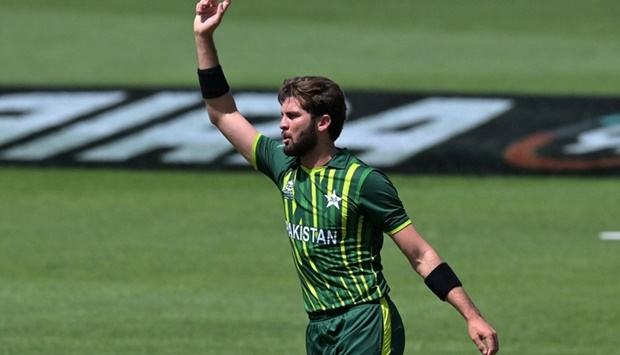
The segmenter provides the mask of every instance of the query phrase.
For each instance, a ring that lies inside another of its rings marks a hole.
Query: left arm
[[[499,349],[499,344],[496,331],[488,324],[467,294],[461,285],[450,289],[444,300],[451,304],[465,319],[468,325],[468,330],[471,338],[483,355],[491,355],[496,354]],[[406,257],[414,269],[422,278],[426,279],[443,261],[433,247],[427,242],[422,237],[416,230],[413,225],[409,225],[392,236],[393,240]]]

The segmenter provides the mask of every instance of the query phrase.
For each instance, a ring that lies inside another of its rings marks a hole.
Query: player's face
[[[299,157],[305,155],[314,149],[318,141],[317,126],[309,113],[303,109],[296,98],[290,97],[285,100],[282,104],[282,119],[280,125],[284,146],[283,150],[286,155]]]

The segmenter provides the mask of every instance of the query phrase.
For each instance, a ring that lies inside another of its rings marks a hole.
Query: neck
[[[333,145],[329,145],[323,149],[316,148],[312,151],[300,157],[300,161],[303,166],[311,169],[320,167],[325,165],[338,153],[338,149]]]

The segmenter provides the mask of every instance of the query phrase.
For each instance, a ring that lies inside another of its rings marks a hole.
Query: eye
[[[283,117],[285,117],[291,120],[292,120],[301,116],[301,114],[297,112],[285,112],[284,114],[283,112]]]

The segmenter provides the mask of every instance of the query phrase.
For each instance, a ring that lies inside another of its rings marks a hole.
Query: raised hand
[[[218,27],[222,20],[226,10],[230,4],[232,0],[225,0],[221,3],[217,0],[202,0],[196,4],[196,16],[194,22],[194,30],[195,34],[203,36],[208,35],[212,35],[216,28]]]

